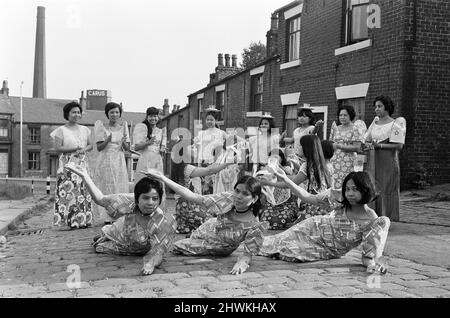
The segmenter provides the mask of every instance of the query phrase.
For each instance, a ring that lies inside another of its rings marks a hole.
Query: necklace
[[[252,205],[251,205],[246,209],[248,210],[242,211],[237,211],[235,207],[234,206],[234,211],[238,214],[243,214],[248,212],[252,207]]]

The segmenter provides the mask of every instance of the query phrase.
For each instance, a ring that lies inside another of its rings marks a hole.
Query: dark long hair
[[[145,120],[142,123],[146,125],[147,129],[147,138],[150,139],[152,135],[153,131],[153,129],[148,121],[148,116],[153,115],[159,115],[159,111],[157,108],[153,107],[149,107],[146,112],[146,116]]]
[[[238,180],[234,187],[234,190],[240,184],[244,184],[249,192],[251,193],[253,198],[258,197],[258,200],[254,203],[252,204],[252,208],[253,214],[255,217],[259,217],[260,212],[262,208],[261,200],[260,202],[262,192],[261,185],[260,181],[255,178],[251,176],[243,176],[238,179]]]
[[[316,122],[316,121],[315,117],[311,109],[299,108],[297,112],[297,118],[302,116],[305,115],[310,118],[310,123],[308,124],[314,126]]]
[[[304,155],[306,159],[307,167],[306,171],[307,175],[308,183],[308,192],[310,191],[311,181],[311,170],[313,171],[314,177],[318,187],[321,188],[322,184],[322,181],[325,181],[326,186],[329,187],[331,186],[331,178],[328,171],[325,160],[320,139],[317,135],[305,135],[300,139],[300,143],[302,147]],[[322,180],[323,177],[326,180]]]
[[[262,118],[261,118],[259,123],[258,128],[260,127],[263,120],[267,120],[269,123],[269,129],[267,131],[268,136],[270,136],[272,133],[272,129],[276,128],[275,127],[275,122],[273,118],[270,118],[264,117]]]
[[[362,204],[366,204],[373,201],[377,196],[376,192],[375,187],[370,177],[367,172],[350,172],[345,178],[342,185],[342,199],[343,197],[342,203],[345,208],[350,209],[352,207],[345,195],[346,189],[347,184],[349,180],[353,180],[357,189],[361,194],[361,200],[357,203]]]

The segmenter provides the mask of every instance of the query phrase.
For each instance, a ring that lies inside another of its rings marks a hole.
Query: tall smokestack
[[[35,49],[34,79],[33,84],[33,98],[46,98],[46,67],[45,44],[45,7],[39,6],[38,5],[37,12],[36,38]]]

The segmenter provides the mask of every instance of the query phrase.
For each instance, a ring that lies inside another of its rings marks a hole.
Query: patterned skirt
[[[67,225],[70,229],[85,228],[92,225],[92,199],[87,189],[85,184],[79,176],[65,169],[59,173],[56,182],[53,226],[62,226]],[[60,164],[65,164],[71,161],[86,166],[85,157],[79,158],[74,155],[63,155],[60,159]]]
[[[177,223],[177,233],[189,234],[196,229],[208,219],[208,215],[201,206],[186,200],[183,198],[178,198],[176,201],[176,209],[175,216]]]
[[[268,229],[273,230],[282,230],[287,229],[292,226],[299,216],[299,211],[297,203],[297,197],[291,195],[288,201],[279,205],[273,205],[268,202],[267,201],[261,212],[260,221],[268,223],[269,226]]]

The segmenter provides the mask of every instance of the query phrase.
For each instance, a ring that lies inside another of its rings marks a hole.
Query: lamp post
[[[20,174],[19,174],[21,179],[23,175],[23,107],[22,88],[24,83],[25,82],[21,81],[20,90]]]

